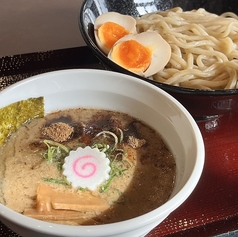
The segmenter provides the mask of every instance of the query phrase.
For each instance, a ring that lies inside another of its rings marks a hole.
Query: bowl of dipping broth
[[[163,0],[149,1],[111,1],[85,0],[82,5],[78,19],[80,31],[86,43],[107,69],[131,75],[157,86],[168,92],[184,105],[196,120],[207,120],[216,118],[222,115],[231,113],[238,109],[238,86],[237,82],[238,66],[238,43],[236,38],[238,21],[237,14],[238,5],[237,1],[215,0],[194,1],[184,0],[177,0],[167,1]]]
[[[190,113],[175,99],[165,91],[147,82],[125,74],[103,70],[71,69],[37,75],[12,85],[0,92],[1,128],[0,150],[1,164],[1,189],[0,219],[5,225],[23,237],[42,236],[94,237],[103,236],[129,236],[133,237],[144,236],[160,223],[187,199],[196,187],[202,173],[204,162],[204,144],[199,128]]]

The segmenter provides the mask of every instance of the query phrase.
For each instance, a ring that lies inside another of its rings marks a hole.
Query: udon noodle
[[[202,8],[191,11],[184,11],[178,7],[170,10],[147,14],[137,19],[137,28],[139,32],[150,31],[157,31],[171,46],[172,52],[171,59],[164,69],[153,76],[153,79],[160,82],[176,86],[209,90],[226,89],[238,89],[238,17],[233,13],[225,13],[219,16],[208,12]]]

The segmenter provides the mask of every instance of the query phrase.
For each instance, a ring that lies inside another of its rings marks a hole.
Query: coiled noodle
[[[157,31],[171,46],[172,52],[171,59],[164,69],[153,76],[154,80],[164,83],[177,86],[209,90],[226,89],[238,89],[238,17],[233,13],[228,12],[219,16],[215,14],[207,12],[205,9],[201,8],[197,10],[189,11],[184,11],[178,7],[170,10],[147,14],[137,19],[137,28],[138,32],[151,31]]]

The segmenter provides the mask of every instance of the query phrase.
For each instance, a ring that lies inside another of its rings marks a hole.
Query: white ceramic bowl
[[[160,133],[175,156],[177,168],[177,177],[175,187],[170,198],[165,204],[154,210],[141,216],[128,220],[117,223],[95,226],[69,226],[49,223],[30,218],[22,215],[11,210],[0,203],[0,220],[12,230],[24,237],[43,237],[47,236],[80,237],[98,236],[119,237],[126,236],[135,237],[144,236],[160,223],[172,212],[182,204],[189,196],[197,184],[201,175],[204,163],[204,146],[202,137],[199,128],[191,116],[181,104],[167,93],[155,86],[143,81],[127,75],[107,71],[80,69],[57,71],[35,76],[17,83],[0,92],[0,108],[14,102],[32,97],[44,96],[45,100],[45,109],[47,113],[57,110],[76,107],[89,107],[106,109],[119,111],[127,113],[147,123]]]

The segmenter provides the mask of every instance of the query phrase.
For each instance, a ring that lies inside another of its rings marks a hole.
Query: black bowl
[[[147,0],[142,1],[130,0],[85,0],[82,5],[79,16],[79,27],[83,38],[88,46],[99,59],[105,67],[107,69],[131,75],[155,85],[166,91],[173,96],[184,105],[187,109],[197,120],[202,119],[209,119],[238,110],[238,89],[222,90],[213,90],[215,91],[185,88],[169,85],[145,78],[137,75],[121,67],[108,59],[96,45],[94,35],[94,23],[96,18],[101,14],[112,11],[117,12],[135,17],[142,16],[144,12],[149,13],[161,10],[166,10],[175,7],[180,7],[184,10],[191,10],[193,9],[204,8],[208,11],[213,13],[220,14],[224,12],[231,11],[238,14],[238,4],[237,0],[153,0],[155,1]]]

